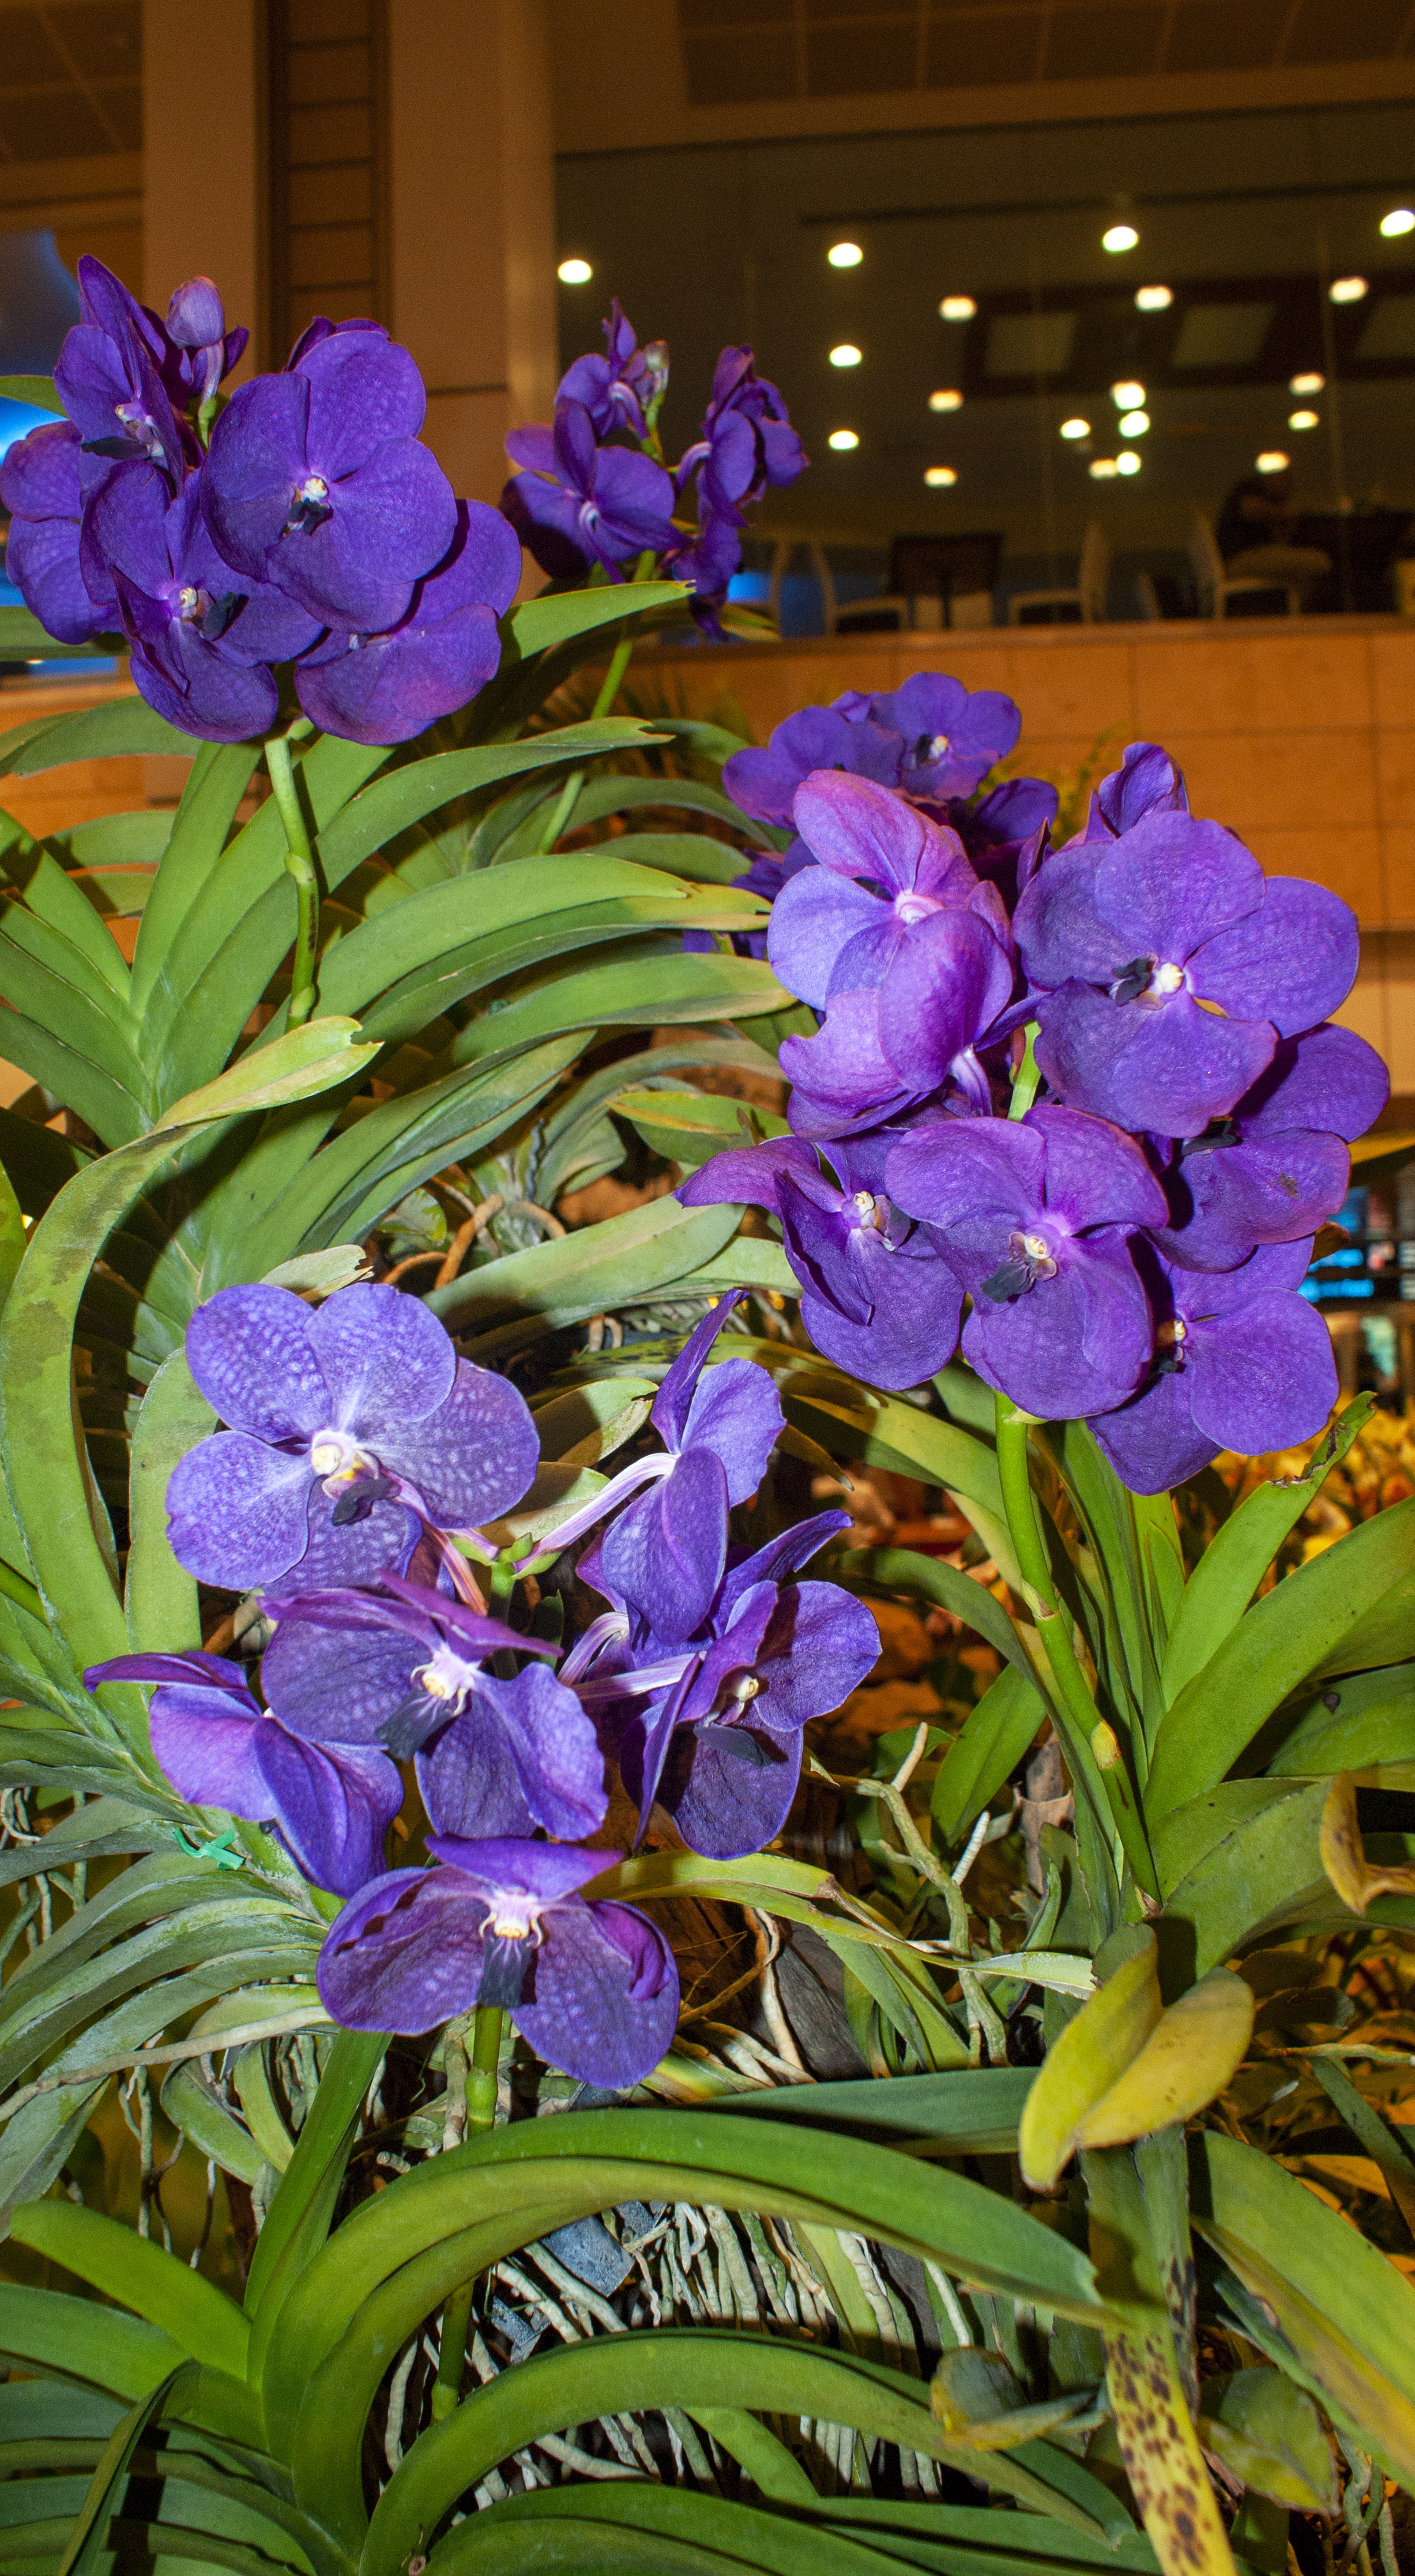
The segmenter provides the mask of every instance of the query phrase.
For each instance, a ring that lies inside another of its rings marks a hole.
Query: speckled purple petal
[[[256,1749],[270,1799],[262,1821],[274,1821],[302,1873],[315,1885],[349,1897],[383,1872],[383,1837],[403,1801],[403,1785],[397,1766],[384,1754],[362,1748],[344,1747],[334,1754],[292,1736],[268,1718],[257,1728]]]
[[[328,2012],[344,2027],[411,2034],[431,2029],[474,2004],[484,1967],[481,1931],[486,1904],[454,1871],[402,1870],[377,1878],[344,1908],[324,1941],[317,1969],[318,1990]]]
[[[1274,1028],[1264,1020],[1234,1020],[1202,1010],[1186,991],[1160,1004],[1118,1004],[1082,983],[1066,984],[1039,1004],[1036,1060],[1064,1104],[1111,1120],[1123,1128],[1184,1137],[1201,1134],[1212,1118],[1226,1114],[1263,1071],[1277,1042]]]
[[[201,1685],[167,1685],[155,1690],[148,1715],[153,1755],[180,1796],[196,1805],[213,1807],[261,1823],[271,1814],[271,1801],[258,1750],[259,1732],[264,1722],[254,1704],[241,1711],[227,1694]]]
[[[333,1424],[375,1444],[384,1430],[421,1420],[445,1401],[452,1388],[458,1362],[446,1329],[424,1303],[394,1287],[359,1282],[330,1297],[309,1320],[309,1341],[330,1392]]]
[[[413,1758],[418,1785],[434,1829],[440,1835],[473,1841],[478,1835],[519,1840],[534,1836],[538,1820],[531,1810],[505,1728],[490,1703],[479,1696]]]
[[[332,1518],[334,1504],[314,1482],[309,1489],[305,1547],[301,1556],[283,1573],[261,1578],[272,1593],[299,1592],[366,1585],[388,1572],[403,1572],[418,1540],[421,1526],[413,1514],[395,1502],[379,1502],[362,1518],[336,1527]]]
[[[186,1355],[194,1380],[218,1415],[232,1430],[252,1433],[260,1439],[307,1438],[330,1421],[331,1391],[322,1372],[311,1333],[312,1311],[287,1289],[257,1285],[223,1289],[198,1307],[187,1328]]]
[[[741,1202],[779,1210],[782,1177],[789,1172],[817,1171],[819,1161],[814,1149],[792,1137],[773,1139],[759,1147],[717,1153],[680,1185],[674,1196],[686,1207]]]
[[[768,1373],[752,1360],[732,1357],[704,1372],[691,1399],[682,1446],[709,1449],[720,1459],[726,1473],[729,1505],[739,1504],[757,1489],[785,1421],[780,1399]]]
[[[1137,1387],[1151,1356],[1153,1336],[1150,1311],[1142,1283],[1123,1245],[1094,1255],[1075,1245],[1057,1274],[1001,1305],[979,1295],[961,1335],[964,1356],[985,1382],[1044,1419],[1067,1419],[1102,1411],[1123,1402]]]
[[[1047,1154],[1044,1133],[1036,1123],[935,1117],[923,1122],[890,1150],[886,1162],[886,1185],[891,1199],[911,1215],[943,1228],[942,1249],[953,1262],[960,1230],[967,1228],[967,1259],[988,1260],[994,1244],[1043,1208]],[[972,1283],[971,1268],[959,1272]]]
[[[707,1448],[684,1451],[673,1471],[627,1507],[604,1535],[600,1550],[604,1571],[613,1589],[663,1637],[686,1638],[700,1625],[718,1588],[725,1562],[728,1502],[727,1474],[719,1457]]]
[[[850,1528],[849,1515],[837,1510],[818,1513],[782,1532],[733,1564],[725,1577],[718,1606],[720,1617],[755,1584],[766,1582],[777,1583],[809,1562],[830,1538]]]
[[[1351,1156],[1343,1139],[1335,1134],[1300,1128],[1259,1136],[1247,1135],[1238,1142],[1188,1154],[1170,1179],[1169,1194],[1177,1222],[1150,1231],[1162,1252],[1182,1266],[1203,1271],[1225,1271],[1244,1261],[1255,1245],[1309,1237],[1341,1204],[1348,1186]]]
[[[1046,1204],[1050,1211],[1063,1213],[1076,1230],[1107,1224],[1162,1225],[1168,1212],[1163,1191],[1135,1141],[1110,1124],[1061,1107],[1043,1104],[1029,1111],[1025,1125],[1042,1135],[1046,1148]]]
[[[1012,963],[992,930],[972,913],[948,911],[931,916],[915,928],[880,994],[880,1036],[884,1052],[897,1069],[900,1080],[921,1095],[946,1081],[955,1058],[981,1036],[1009,1001],[1013,988]]]
[[[184,1455],[173,1472],[167,1488],[168,1535],[177,1560],[200,1581],[220,1588],[241,1589],[280,1577],[304,1555],[308,1541],[307,1501],[312,1483],[306,1454],[289,1455],[240,1431],[217,1432]]]
[[[819,1352],[866,1383],[887,1391],[922,1385],[951,1359],[957,1346],[963,1295],[962,1287],[922,1230],[903,1247],[891,1250],[877,1233],[861,1237],[856,1259],[863,1289],[873,1301],[869,1321],[856,1322],[811,1287],[801,1296],[801,1320]]]
[[[747,1714],[779,1734],[838,1710],[874,1667],[880,1655],[879,1632],[867,1606],[833,1584],[807,1581],[784,1586],[779,1592],[764,1639],[753,1668],[763,1687]]]
[[[1391,1096],[1389,1074],[1376,1050],[1352,1030],[1329,1022],[1279,1044],[1269,1067],[1234,1109],[1246,1136],[1303,1128],[1331,1131],[1352,1143],[1374,1125]]]
[[[1262,907],[1231,929],[1207,941],[1191,968],[1194,990],[1234,1017],[1270,1020],[1282,1036],[1291,1037],[1328,1019],[1349,993],[1356,976],[1360,947],[1358,923],[1351,907],[1326,888],[1295,878],[1268,878]]]
[[[820,866],[808,866],[785,884],[773,903],[767,934],[767,958],[788,989],[814,1008],[822,1010],[838,985],[842,952],[862,940],[872,943],[870,972],[860,980],[872,985],[882,979],[889,960],[908,935],[889,905],[853,879],[832,875]]]
[[[659,1803],[668,1811],[689,1849],[715,1859],[729,1859],[758,1852],[781,1831],[793,1803],[800,1774],[802,1751],[800,1735],[774,1735],[742,1725],[685,1727],[676,1733],[659,1787]],[[735,1750],[732,1739],[748,1741],[751,1751]]]
[[[853,880],[867,880],[886,889],[890,895],[912,889],[932,840],[943,844],[944,838],[912,804],[873,780],[826,767],[804,779],[793,800],[792,817],[796,830],[822,867]],[[965,884],[973,878],[959,847],[957,857]]]
[[[1264,881],[1258,863],[1237,838],[1222,826],[1175,812],[1153,811],[1118,840],[1100,849],[1093,898],[1098,917],[1115,932],[1127,959],[1139,955],[1181,963],[1217,934],[1255,914],[1263,903]],[[1243,1016],[1267,1016],[1250,1007]]]
[[[1126,1486],[1140,1494],[1164,1492],[1200,1471],[1217,1453],[1221,1443],[1210,1439],[1195,1426],[1190,1406],[1188,1376],[1175,1373],[1157,1377],[1125,1407],[1096,1416],[1090,1426],[1101,1449]]]
[[[1338,1383],[1330,1333],[1323,1316],[1291,1289],[1279,1288],[1255,1295],[1251,1303],[1207,1329],[1193,1327],[1190,1402],[1196,1428],[1219,1445],[1251,1456],[1293,1446],[1320,1431],[1337,1399]]]
[[[853,1125],[878,1124],[899,1113],[919,1092],[904,1080],[885,1051],[880,1034],[880,996],[872,990],[834,995],[823,1028],[811,1039],[789,1036],[778,1050],[782,1071],[796,1089],[789,1107],[793,1128],[798,1134],[827,1137]]]
[[[650,1419],[668,1449],[678,1451],[685,1445],[690,1410],[708,1355],[741,1302],[741,1290],[720,1298],[696,1325],[662,1379],[651,1408]]]
[[[560,1684],[543,1664],[533,1664],[507,1682],[483,1673],[472,1705],[491,1714],[508,1744],[524,1798],[535,1823],[560,1840],[571,1841],[599,1830],[607,1809],[603,1759],[593,1724],[572,1691]],[[439,1813],[435,1820],[442,1832],[456,1831]],[[488,1820],[478,1817],[478,1832],[488,1832]]]
[[[840,769],[890,785],[898,783],[902,745],[897,735],[866,720],[853,721],[833,708],[813,707],[798,712],[776,728],[766,749],[751,748],[733,755],[723,766],[723,788],[740,810],[755,818],[781,826],[789,824],[795,792],[810,772]]]
[[[445,1835],[429,1836],[428,1847],[437,1858],[464,1877],[467,1883],[493,1895],[501,1889],[533,1893],[544,1906],[559,1904],[623,1858],[618,1850],[591,1851],[532,1840],[483,1837],[464,1840]]]
[[[339,1631],[313,1625],[295,1615],[282,1615],[262,1660],[262,1681],[270,1707],[292,1733],[315,1742],[374,1744],[383,1725],[410,1694],[412,1672],[427,1660],[433,1640],[421,1644],[388,1626],[372,1631],[347,1627]]]
[[[520,1501],[533,1479],[539,1462],[539,1439],[525,1399],[507,1379],[462,1361],[448,1399],[417,1422],[382,1430],[377,1443],[380,1461],[417,1490],[435,1527],[463,1530],[497,1518]]]
[[[636,1910],[605,1901],[556,1910],[533,1964],[533,1999],[516,2008],[512,2017],[528,2043],[544,2060],[585,2082],[616,2090],[630,2087],[650,2073],[668,2051],[676,2026],[680,1985],[672,1955],[657,1928]]]

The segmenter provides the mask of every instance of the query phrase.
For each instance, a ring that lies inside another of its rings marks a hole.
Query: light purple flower
[[[668,474],[648,457],[623,447],[598,445],[589,411],[576,400],[557,401],[553,428],[532,425],[512,433],[505,443],[513,461],[524,469],[510,480],[502,496],[502,508],[533,553],[553,575],[564,571],[571,557],[584,564],[598,559],[616,575],[620,566],[646,549],[662,554],[681,550],[683,534],[672,524],[673,490]]]
[[[205,515],[218,550],[238,573],[270,582],[320,623],[362,634],[387,631],[408,616],[415,584],[443,561],[456,536],[457,503],[437,461],[417,437],[425,415],[424,385],[411,355],[373,324],[304,339],[290,369],[240,386],[216,424],[202,478]]]
[[[1152,1326],[1147,1297],[1129,1247],[1136,1229],[1165,1221],[1164,1196],[1135,1141],[1099,1120],[1051,1106],[1033,1108],[1022,1121],[933,1118],[891,1149],[886,1161],[886,1182],[893,1200],[936,1227],[941,1250],[974,1304],[961,1338],[964,1356],[986,1382],[1042,1418],[1071,1418],[1121,1403],[1136,1388],[1152,1354]]]
[[[1066,847],[1070,848],[1112,840],[1153,814],[1173,813],[1188,814],[1189,806],[1184,777],[1167,753],[1157,744],[1142,742],[1126,747],[1120,769],[1108,775],[1091,796],[1085,829]]]
[[[1015,702],[1001,691],[969,691],[960,680],[936,673],[917,673],[893,692],[874,695],[867,703],[867,714],[874,723],[903,738],[899,784],[909,795],[943,799],[969,795],[993,766],[1014,748],[1022,720]]]
[[[89,503],[83,525],[80,566],[90,592],[109,574],[116,589],[123,628],[132,645],[133,679],[148,702],[183,732],[218,742],[239,741],[263,732],[277,715],[278,691],[267,663],[287,659],[315,640],[318,625],[277,591],[234,575],[215,550],[201,514],[199,477],[190,477],[174,501],[157,467],[137,462],[116,466]]]
[[[104,264],[85,254],[76,266],[82,321],[67,333],[54,373],[55,386],[68,417],[79,429],[85,489],[93,489],[102,481],[107,461],[145,460],[158,466],[175,489],[196,456],[176,417],[160,373],[169,345],[158,319],[140,305]]]
[[[269,1604],[279,1623],[263,1659],[263,1684],[273,1710],[296,1735],[316,1742],[378,1744],[402,1761],[415,1754],[423,1800],[439,1832],[528,1835],[538,1827],[567,1840],[597,1831],[606,1812],[603,1764],[593,1728],[577,1700],[537,1661],[508,1679],[486,1669],[496,1652],[519,1649],[540,1659],[554,1650],[427,1587],[384,1574],[376,1588],[278,1596]]]
[[[1198,1135],[1213,1117],[1227,1114],[1267,1067],[1280,1036],[1292,1036],[1332,1015],[1354,981],[1359,945],[1355,916],[1338,897],[1301,879],[1264,878],[1257,862],[1229,832],[1180,812],[1156,811],[1107,844],[1077,844],[1046,861],[1019,900],[1013,928],[1028,981],[1047,995],[1038,1006],[1037,1062],[1060,1100],[1129,1128],[1176,1136]]]
[[[5,570],[47,632],[61,642],[78,643],[117,628],[119,611],[112,579],[100,563],[89,566],[95,586],[91,591],[81,566],[80,537],[85,495],[80,458],[80,432],[65,420],[41,426],[11,447],[0,466],[0,503],[13,515],[5,551]]]
[[[838,770],[874,780],[886,788],[898,784],[901,750],[898,738],[864,718],[851,718],[834,707],[808,707],[776,726],[766,749],[752,747],[732,755],[723,765],[722,787],[744,814],[776,826],[790,826],[796,791],[813,772]]]
[[[1351,1167],[1347,1143],[1365,1133],[1386,1105],[1390,1087],[1386,1068],[1372,1047],[1346,1028],[1328,1023],[1297,1038],[1280,1040],[1271,1063],[1227,1119],[1216,1122],[1199,1137],[1169,1150],[1163,1176],[1173,1221],[1152,1236],[1167,1259],[1204,1272],[1233,1269],[1259,1244],[1285,1243],[1309,1236],[1342,1204]]]
[[[580,1559],[579,1577],[615,1603],[586,1678],[574,1674],[580,1697],[603,1712],[627,1791],[639,1802],[641,1832],[657,1797],[691,1848],[720,1859],[759,1850],[782,1829],[799,1779],[802,1728],[810,1719],[837,1709],[879,1658],[878,1632],[866,1608],[831,1583],[782,1581],[848,1522],[842,1513],[827,1511],[726,1566],[693,1627],[673,1617],[650,1563],[612,1572],[605,1546]]]
[[[193,1377],[228,1428],[201,1442],[180,1461],[168,1486],[169,1535],[177,1558],[203,1582],[229,1588],[279,1584],[297,1569],[297,1587],[305,1591],[369,1580],[389,1567],[402,1571],[422,1521],[441,1531],[470,1528],[511,1508],[535,1475],[539,1445],[526,1403],[508,1381],[459,1361],[445,1330],[424,1304],[390,1286],[356,1284],[312,1310],[288,1290],[265,1286],[225,1288],[197,1310],[187,1330],[187,1354]]]
[[[435,1836],[428,1840],[440,1868],[397,1871],[374,1882],[340,1915],[326,1939],[318,1968],[319,1993],[331,2014],[347,2027],[415,2033],[430,2029],[476,2004],[502,2006],[537,2054],[579,2080],[617,2090],[635,2085],[665,2056],[676,2026],[679,1988],[673,1957],[658,1930],[637,1910],[612,1901],[585,1899],[578,1891],[616,1863],[621,1854],[502,1838],[479,1840]]]
[[[500,512],[476,501],[458,503],[457,535],[445,560],[416,586],[407,616],[386,634],[334,631],[302,656],[295,678],[301,707],[324,731],[369,744],[392,744],[411,739],[442,717],[467,704],[497,669],[500,656],[499,620],[515,596],[522,568],[519,544]]]
[[[662,342],[640,349],[633,329],[616,297],[603,326],[606,342],[606,356],[588,353],[574,362],[559,383],[556,400],[574,400],[588,411],[596,437],[603,440],[619,429],[640,440],[647,434],[648,414],[667,382],[667,351]]]
[[[249,341],[249,331],[243,326],[227,331],[222,297],[214,281],[200,273],[177,287],[170,301],[166,321],[166,338],[170,346],[163,372],[174,401],[200,408],[211,401],[223,379],[238,363]]]
[[[819,865],[792,876],[773,905],[766,952],[776,972],[799,998],[822,1010],[835,994],[881,986],[913,931],[945,910],[973,910],[1006,939],[1006,918],[994,889],[981,887],[955,832],[935,824],[900,796],[866,778],[823,771],[811,774],[796,791],[792,816],[803,844]]]
[[[403,1785],[396,1766],[384,1753],[365,1747],[324,1748],[301,1740],[259,1708],[241,1664],[198,1650],[182,1653],[125,1655],[88,1668],[83,1679],[90,1690],[106,1682],[157,1682],[148,1713],[153,1755],[184,1800],[276,1828],[303,1875],[314,1884],[348,1897],[383,1867],[383,1835],[403,1802]]]
[[[868,1384],[893,1390],[922,1384],[946,1364],[957,1346],[962,1294],[931,1227],[915,1224],[892,1206],[882,1187],[883,1156],[894,1134],[831,1144],[828,1169],[816,1149],[792,1137],[715,1155],[675,1193],[686,1206],[741,1202],[770,1208],[781,1218],[786,1254],[801,1286],[801,1320],[818,1351]]]
[[[778,1049],[782,1070],[795,1087],[787,1110],[796,1134],[818,1140],[891,1123],[939,1095],[985,1113],[991,1108],[991,1088],[979,1055],[1007,1035],[1026,1006],[1014,1004],[1012,960],[993,929],[975,911],[938,910],[912,930],[879,989],[834,993],[822,1027],[813,1038],[790,1037]]]
[[[1224,1447],[1252,1456],[1298,1444],[1321,1430],[1338,1395],[1338,1383],[1329,1330],[1322,1316],[1298,1292],[1313,1249],[1308,1241],[1260,1247],[1241,1267],[1217,1275],[1178,1269],[1144,1247],[1140,1252],[1157,1318],[1158,1362],[1133,1401],[1094,1420],[1091,1428],[1122,1480],[1137,1493],[1161,1492],[1197,1472]]]

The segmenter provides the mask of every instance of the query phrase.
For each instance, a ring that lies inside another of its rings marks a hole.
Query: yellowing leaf
[[[1375,1865],[1367,1861],[1359,1827],[1355,1779],[1351,1773],[1341,1773],[1333,1782],[1323,1813],[1320,1831],[1320,1851],[1324,1869],[1337,1894],[1354,1912],[1363,1916],[1371,1900],[1380,1894],[1415,1895],[1415,1867]]]
[[[314,1020],[258,1049],[250,1050],[213,1081],[175,1102],[157,1123],[152,1133],[271,1108],[313,1096],[343,1081],[378,1054],[378,1044],[362,1040],[359,1021],[344,1015],[333,1015]]]
[[[1034,2189],[1050,2188],[1075,2148],[1085,2120],[1137,2057],[1162,2016],[1154,1935],[1147,1932],[1134,1952],[1122,1962],[1054,2042],[1028,2096],[1019,2127],[1019,2153],[1023,2174]]]
[[[1107,2381],[1123,2461],[1148,2536],[1166,2576],[1236,2576],[1232,2554],[1187,2403],[1168,2321],[1157,2321],[1150,2330],[1106,2337]]]
[[[1242,2369],[1223,2379],[1204,2383],[1199,2430],[1201,2443],[1245,2486],[1293,2510],[1335,2514],[1338,2504],[1337,2480],[1330,2446],[1314,2401],[1276,2368]]]
[[[1083,2118],[1076,2132],[1076,2143],[1085,2147],[1120,2145],[1191,2117],[1224,2090],[1244,2057],[1252,2031],[1255,1999],[1246,1983],[1226,1967],[1211,1971],[1164,2013],[1124,2074]]]

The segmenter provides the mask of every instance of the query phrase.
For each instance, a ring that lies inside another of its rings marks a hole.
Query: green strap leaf
[[[324,2227],[332,2213],[331,2182],[337,2195],[361,2103],[388,2047],[385,2035],[341,2031],[334,2041],[312,2107],[305,2120],[288,2167],[270,2203],[247,2279],[246,2310],[254,2318],[268,2304],[273,2311],[292,2285],[298,2269],[318,2252],[325,2230],[311,2236],[312,2219],[328,2198]]]
[[[631,584],[612,584],[543,595],[514,607],[501,622],[504,659],[513,660],[536,654],[605,625],[685,603],[690,595],[689,586],[669,580]]]
[[[133,1651],[175,1651],[200,1644],[197,1584],[174,1557],[167,1534],[166,1495],[169,1478],[182,1456],[215,1428],[216,1414],[194,1385],[183,1351],[175,1352],[161,1364],[141,1405],[131,1444],[129,1487],[129,1544],[123,1608]]]
[[[106,2541],[109,2521],[134,2454],[149,2424],[161,2413],[168,2400],[194,2376],[190,2364],[182,2364],[146,2396],[137,2401],[115,2429],[99,2461],[55,2576],[92,2576]]]
[[[960,1842],[1020,1761],[1047,1718],[1047,1707],[1034,1683],[1009,1662],[976,1703],[946,1753],[935,1777],[930,1809],[947,1845]]]
[[[15,2239],[56,2262],[166,2332],[192,2358],[244,2378],[249,2344],[249,2323],[239,2308],[215,2285],[165,2249],[97,2211],[63,2199],[38,2201],[16,2211],[10,2230]]]
[[[592,1315],[663,1293],[721,1250],[736,1231],[740,1212],[734,1207],[688,1210],[668,1196],[581,1231],[509,1256],[464,1275],[426,1300],[451,1331],[476,1333],[479,1358]]]

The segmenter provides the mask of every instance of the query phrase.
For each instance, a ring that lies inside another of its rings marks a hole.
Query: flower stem
[[[1028,1022],[1025,1027],[1025,1051],[1011,1074],[1012,1090],[1008,1114],[1009,1121],[1024,1117],[1033,1104],[1041,1081],[1041,1074],[1035,1059],[1034,1046],[1039,1030],[1038,1022]]]
[[[633,651],[634,631],[626,622],[591,710],[590,721],[602,719],[609,714],[617,697]],[[565,828],[585,782],[586,770],[580,766],[568,775],[538,840],[537,855],[550,852]],[[646,579],[656,560],[654,549],[644,549],[638,560],[630,580],[635,583]]]
[[[467,2128],[468,2132],[490,2129],[495,2123],[499,2059],[505,2014],[500,2006],[479,2006],[474,2013],[471,2051],[467,2082]]]
[[[1077,1659],[1067,1612],[1057,1597],[1029,1476],[1027,1438],[1036,1419],[999,1392],[995,1400],[997,1455],[1006,1516],[1023,1579],[1023,1585],[1055,1683],[1055,1709],[1075,1787],[1084,1788],[1099,1818],[1109,1814],[1137,1884],[1150,1896],[1159,1898],[1158,1879],[1117,1737],[1097,1709]]]
[[[307,720],[300,720],[284,735],[271,738],[266,745],[266,762],[273,793],[286,836],[286,870],[294,881],[297,903],[297,928],[287,1020],[288,1027],[295,1028],[309,1020],[316,1003],[315,964],[319,923],[319,886],[310,839],[293,771],[289,744],[311,731]]]
[[[443,2310],[438,2368],[431,2398],[431,2413],[435,2422],[444,2420],[455,2411],[460,2401],[461,2384],[465,2363],[466,2341],[475,2287],[475,2280],[464,2284],[447,2299]]]

